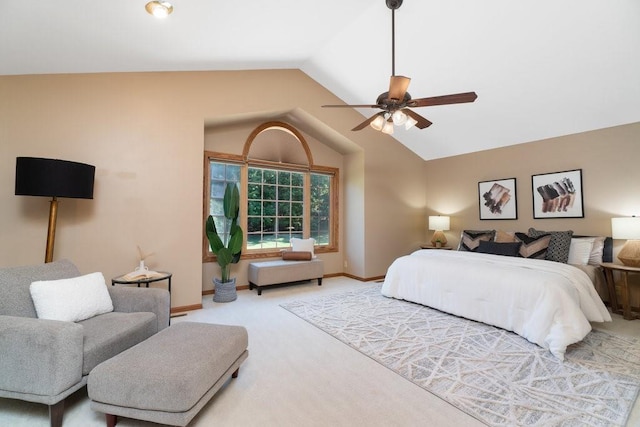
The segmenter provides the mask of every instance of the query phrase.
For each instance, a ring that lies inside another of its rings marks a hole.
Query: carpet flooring
[[[560,362],[548,351],[511,332],[447,314],[416,304],[384,297],[380,293],[380,286],[376,285],[360,291],[352,291],[319,298],[283,303],[282,307],[486,424],[492,426],[624,426],[640,390],[640,340],[594,330],[583,341],[568,347],[565,362]]]

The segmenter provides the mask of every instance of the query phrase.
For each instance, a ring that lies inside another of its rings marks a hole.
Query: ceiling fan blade
[[[364,104],[360,105],[322,105],[323,108],[380,108],[380,106],[373,104]]]
[[[420,129],[423,129],[430,126],[432,122],[413,111],[409,109],[403,109],[402,111],[406,114],[418,122],[414,125]]]
[[[407,77],[403,76],[391,76],[388,94],[389,99],[403,100],[409,86],[411,79]]]
[[[475,101],[478,95],[474,92],[467,92],[463,93],[447,95],[432,97],[416,99],[412,100],[407,103],[407,106],[412,107],[419,107],[441,105],[462,103],[466,103]]]
[[[372,122],[379,116],[383,116],[385,112],[381,112],[372,116],[352,129],[352,131],[358,131],[363,129]]]

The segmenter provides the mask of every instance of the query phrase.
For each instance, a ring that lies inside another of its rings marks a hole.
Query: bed
[[[396,259],[388,269],[381,291],[383,295],[422,304],[442,311],[509,330],[546,349],[562,361],[568,345],[581,341],[591,330],[591,322],[611,321],[611,317],[588,274],[582,269],[568,264],[546,260],[463,251],[420,250]]]

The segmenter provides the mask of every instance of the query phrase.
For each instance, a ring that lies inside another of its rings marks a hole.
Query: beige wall
[[[577,234],[611,236],[611,217],[640,215],[640,169],[637,164],[640,157],[640,123],[627,125],[561,137],[466,155],[425,162],[426,199],[428,204],[427,214],[451,214],[451,230],[445,233],[452,245],[457,245],[461,229],[495,229],[525,231],[530,227],[545,230],[561,230],[572,229]],[[533,219],[531,175],[582,168],[585,218],[559,219]],[[518,220],[479,220],[478,182],[516,177]],[[616,241],[615,246],[617,251],[623,242]],[[430,238],[430,231],[424,239]],[[634,305],[639,305],[636,297]]]
[[[446,233],[455,245],[460,229],[482,227],[522,229],[532,226],[551,229],[570,228],[584,234],[610,234],[609,217],[640,212],[637,185],[640,179],[637,164],[640,123],[425,163],[387,135],[367,129],[356,133],[349,130],[364,118],[350,109],[322,109],[320,105],[338,103],[338,99],[299,70],[270,70],[264,71],[0,76],[0,261],[0,266],[21,265],[43,261],[48,211],[47,198],[14,196],[15,157],[22,156],[52,157],[89,163],[96,166],[95,200],[60,199],[54,259],[68,258],[77,263],[82,272],[102,271],[107,279],[130,270],[137,264],[137,244],[146,252],[156,252],[147,262],[150,267],[174,272],[172,306],[185,307],[200,304],[202,291],[213,277],[212,265],[202,266],[202,169],[206,122],[225,123],[225,119],[298,110],[298,117],[310,117],[353,146],[348,151],[340,150],[340,142],[311,138],[317,160],[341,163],[342,199],[340,253],[327,255],[328,273],[344,272],[365,279],[382,276],[394,258],[410,252],[427,240],[426,215],[436,213],[451,214],[453,231]],[[564,170],[582,167],[586,217],[582,219],[532,220],[530,174]],[[519,219],[515,221],[479,221],[477,181],[517,177]],[[228,131],[243,143],[246,129]]]
[[[352,127],[364,119],[359,113],[348,109],[322,109],[321,105],[341,102],[298,69],[236,72],[132,73],[68,75],[0,76],[0,252],[0,266],[22,265],[43,262],[48,210],[47,198],[14,196],[15,158],[19,156],[51,157],[88,163],[96,166],[95,200],[60,199],[54,259],[69,258],[75,262],[83,273],[102,271],[107,279],[132,270],[137,264],[137,244],[145,251],[155,253],[147,262],[150,268],[173,271],[172,307],[185,307],[200,304],[203,285],[209,283],[213,274],[202,263],[202,171],[205,123],[227,117],[271,115],[296,109],[327,127],[340,138],[356,147],[348,152],[342,179],[344,194],[341,229],[343,236],[338,254],[328,254],[329,273],[338,271],[344,260],[354,260],[347,271],[356,277],[367,278],[383,275],[392,260],[412,249],[423,226],[420,218],[424,209],[424,184],[419,178],[424,162],[390,137],[370,130],[351,132]],[[318,156],[333,156],[317,146]]]

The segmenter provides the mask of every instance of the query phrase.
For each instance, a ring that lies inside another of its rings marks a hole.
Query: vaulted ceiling
[[[636,0],[406,0],[396,12],[396,74],[412,77],[409,93],[416,98],[471,91],[478,93],[476,103],[420,108],[416,110],[435,124],[426,129],[397,129],[393,137],[427,160],[640,121],[640,2]],[[0,75],[25,74],[299,68],[348,104],[371,104],[387,89],[391,68],[391,12],[382,0],[234,0],[172,0],[174,11],[167,19],[157,20],[145,13],[145,0],[112,0],[105,2],[70,0],[59,2],[28,0],[1,0],[0,11]],[[379,110],[362,108],[363,120]],[[368,127],[360,132],[376,132]]]

